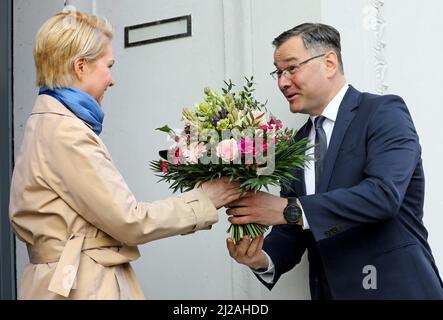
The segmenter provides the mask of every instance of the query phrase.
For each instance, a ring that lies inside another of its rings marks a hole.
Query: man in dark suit
[[[304,252],[308,251],[311,297],[315,299],[443,299],[442,283],[427,240],[427,232],[423,224],[424,180],[419,139],[406,105],[400,97],[392,95],[382,96],[359,92],[346,83],[341,56],[340,36],[337,30],[328,25],[305,23],[285,32],[274,40],[274,62],[276,69],[273,73],[281,91],[288,100],[291,112],[309,114],[308,122],[298,131],[297,140],[307,137],[315,146],[315,162],[296,172],[297,180],[292,182],[292,190],[282,188],[280,197],[265,192],[251,193],[229,205],[230,222],[241,224],[254,222],[274,226],[267,238],[260,237],[251,241],[247,237],[236,243],[228,238],[227,246],[231,256],[238,262],[250,267],[270,290],[283,274],[299,263]]]

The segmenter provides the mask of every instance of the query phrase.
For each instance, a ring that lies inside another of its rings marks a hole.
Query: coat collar
[[[92,130],[92,127],[86,122],[80,119],[73,113],[57,100],[49,95],[42,94],[38,96],[35,103],[31,114],[55,114],[70,117],[77,119],[81,121]]]
[[[31,114],[39,114],[46,113],[57,114],[72,117],[76,117],[73,113],[62,104],[54,98],[50,96],[42,94],[37,97],[32,111]]]
[[[326,192],[330,181],[337,156],[345,134],[355,115],[354,111],[360,103],[361,93],[350,85],[340,105],[333,131],[324,162],[323,174],[318,192],[319,193]]]

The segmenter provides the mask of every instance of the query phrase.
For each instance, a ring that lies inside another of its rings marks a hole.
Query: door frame
[[[12,62],[13,60],[12,49],[12,37],[13,39],[12,29],[13,13],[12,0],[4,0],[0,2],[0,42],[2,45],[0,47],[0,253],[0,300],[9,300],[16,299],[16,271],[15,248],[15,238],[10,225],[9,216],[9,192],[14,158],[13,153],[13,88]]]

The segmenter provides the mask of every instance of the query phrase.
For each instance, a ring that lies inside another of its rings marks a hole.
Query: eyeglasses
[[[303,65],[314,59],[325,56],[325,53],[318,55],[310,58],[299,63],[295,65],[291,65],[286,68],[282,69],[284,70],[277,69],[270,73],[271,76],[276,80],[280,79],[282,75],[286,74],[290,76],[294,75],[300,68]]]

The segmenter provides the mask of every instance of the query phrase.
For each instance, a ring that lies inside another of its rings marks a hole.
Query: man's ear
[[[86,64],[86,60],[83,58],[78,58],[76,59],[75,59],[73,67],[73,75],[79,80],[81,80],[83,77],[85,73]]]
[[[337,55],[334,51],[331,51],[327,52],[325,57],[326,69],[328,75],[332,76],[337,72],[339,67],[338,64],[338,59]]]

